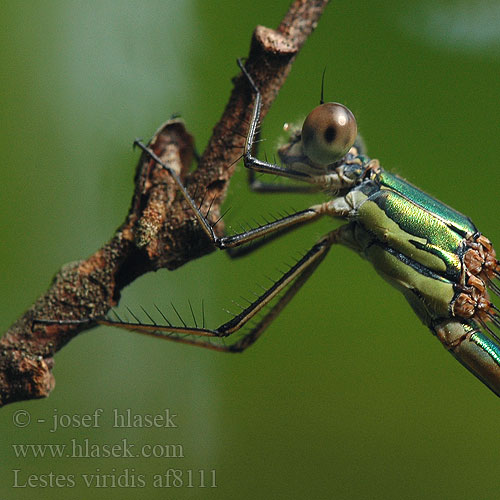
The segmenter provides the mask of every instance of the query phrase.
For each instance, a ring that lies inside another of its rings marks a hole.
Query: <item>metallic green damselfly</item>
[[[301,129],[293,132],[288,143],[278,150],[283,166],[256,159],[253,152],[261,108],[261,96],[257,87],[243,65],[239,63],[255,95],[255,103],[243,154],[244,165],[251,171],[276,175],[299,181],[303,186],[259,183],[251,175],[252,187],[258,191],[322,191],[329,194],[328,201],[236,235],[219,238],[208,219],[202,214],[176,174],[158,158],[152,149],[137,141],[145,155],[168,171],[195,215],[202,229],[218,249],[232,249],[251,242],[253,248],[294,227],[316,220],[325,215],[346,220],[346,224],[328,233],[270,287],[239,314],[216,329],[201,327],[162,325],[151,319],[150,323],[124,321],[120,319],[97,319],[98,323],[122,328],[179,342],[226,352],[241,352],[254,343],[316,269],[334,243],[348,246],[370,262],[384,279],[401,291],[421,321],[432,331],[451,354],[496,394],[500,397],[500,339],[492,328],[500,328],[500,312],[489,298],[488,289],[499,295],[500,264],[490,241],[480,233],[470,219],[399,177],[384,170],[377,161],[366,157],[357,134],[356,121],[351,112],[339,103],[322,103],[308,115]],[[233,343],[215,343],[214,339],[227,337],[236,332],[276,297],[276,302],[250,330]]]

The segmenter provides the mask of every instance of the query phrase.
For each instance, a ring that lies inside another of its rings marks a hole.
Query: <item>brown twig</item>
[[[87,259],[67,264],[56,275],[49,289],[10,328],[0,341],[0,404],[48,396],[54,385],[54,378],[51,372],[54,354],[81,331],[94,326],[92,321],[79,325],[43,324],[33,321],[40,318],[81,320],[103,317],[118,302],[121,289],[143,273],[161,268],[175,269],[188,261],[210,252],[213,248],[198,226],[192,214],[178,196],[171,177],[143,155],[137,168],[135,179],[135,191],[128,217],[110,241]],[[224,198],[235,161],[241,153],[250,113],[252,97],[247,82],[240,76],[234,80],[234,88],[222,117],[213,130],[213,134],[195,172],[187,174],[193,155],[193,140],[180,120],[171,120],[159,129],[150,143],[150,147],[181,176],[189,190],[206,212],[211,203],[210,215],[217,220],[220,205]],[[259,26],[255,29],[246,66],[262,93],[264,116],[285,80],[297,53],[316,26],[328,0],[296,0],[290,7],[277,30]]]

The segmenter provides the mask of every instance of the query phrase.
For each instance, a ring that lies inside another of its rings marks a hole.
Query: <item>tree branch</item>
[[[175,186],[169,175],[143,154],[136,170],[134,195],[128,215],[111,240],[87,259],[65,264],[54,278],[48,290],[13,324],[0,341],[0,406],[15,401],[46,397],[56,384],[52,372],[54,354],[81,331],[96,326],[91,322],[79,325],[41,324],[33,321],[42,318],[61,320],[76,320],[102,317],[119,302],[121,289],[144,273],[162,268],[172,270],[213,250],[210,242],[201,231],[194,216],[177,194]],[[214,128],[212,136],[195,172],[188,174],[194,154],[194,141],[180,120],[170,120],[157,131],[149,146],[179,174],[191,193],[207,212],[211,203],[210,218],[216,220],[237,160],[242,151],[253,98],[246,80],[241,75],[234,79],[234,88],[221,119]],[[276,31],[259,25],[254,31],[246,66],[261,91],[263,100],[262,117],[266,113],[286,78],[301,47],[315,28],[328,0],[296,0],[290,7]],[[218,231],[222,231],[222,224],[217,224]]]

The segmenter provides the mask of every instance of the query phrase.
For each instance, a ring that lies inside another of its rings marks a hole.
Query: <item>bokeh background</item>
[[[99,328],[79,336],[56,355],[56,388],[49,399],[9,405],[0,414],[2,432],[0,497],[7,499],[111,498],[347,498],[498,498],[500,471],[499,400],[447,354],[415,316],[400,294],[381,281],[369,265],[344,248],[334,248],[322,266],[256,345],[242,355],[225,355],[160,341],[110,328]],[[124,218],[131,198],[137,154],[130,145],[135,136],[149,137],[171,113],[180,112],[202,151],[229,95],[236,59],[247,54],[251,32],[258,23],[275,28],[287,8],[288,1],[113,1],[60,1],[3,2],[0,7],[1,67],[0,322],[3,331],[42,293],[61,264],[88,256],[107,240]],[[299,120],[318,102],[321,74],[326,65],[326,98],[346,103],[354,112],[371,156],[379,158],[382,164],[470,216],[487,236],[500,245],[498,156],[500,72],[500,6],[487,0],[436,0],[369,2],[333,2],[298,58],[290,76],[264,124],[264,151],[272,154],[284,122]],[[132,307],[175,304],[184,312],[204,298],[210,325],[228,319],[223,310],[294,258],[332,225],[330,220],[299,231],[240,261],[217,252],[171,273],[163,271],[140,278],[123,292],[122,303]],[[13,445],[85,443],[100,445],[127,442],[135,446],[181,444],[185,458],[19,457]],[[261,196],[247,192],[245,172],[239,167],[227,200],[229,225],[280,209],[301,208],[318,201],[316,196]],[[140,415],[175,414],[176,428],[113,428],[113,411],[126,412]],[[53,416],[81,416],[103,409],[99,427],[53,429]],[[153,485],[153,474],[167,475],[170,468],[184,472],[182,488],[170,478],[170,488]],[[74,477],[74,485],[42,487],[49,473]],[[12,422],[19,410],[29,412],[31,424],[19,428]],[[211,485],[211,470],[216,470],[216,488],[200,488],[200,470],[205,471],[205,485]],[[84,475],[100,475],[100,484],[85,485]],[[117,484],[128,473],[129,488]],[[187,487],[189,469],[194,488]]]

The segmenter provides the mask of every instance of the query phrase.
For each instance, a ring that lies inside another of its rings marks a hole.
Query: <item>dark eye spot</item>
[[[335,127],[331,126],[330,126],[328,127],[327,127],[324,133],[324,138],[327,143],[330,143],[334,141],[336,136],[336,132]]]

